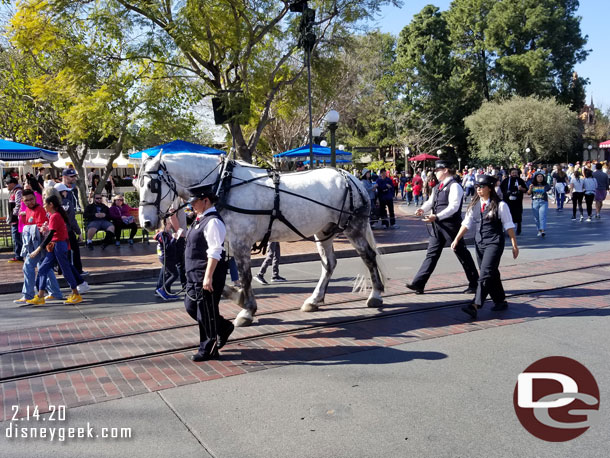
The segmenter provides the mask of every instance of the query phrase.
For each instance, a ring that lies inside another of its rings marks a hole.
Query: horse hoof
[[[234,321],[234,326],[237,327],[246,327],[251,325],[253,321],[253,316],[251,312],[247,310],[244,309],[238,314]]]
[[[304,312],[314,312],[318,310],[319,309],[318,305],[310,302],[305,302],[302,306],[300,310]]]
[[[372,297],[367,300],[367,307],[374,308],[379,308],[383,307],[383,300],[379,298]]]

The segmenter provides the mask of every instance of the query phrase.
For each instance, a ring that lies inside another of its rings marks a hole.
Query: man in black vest
[[[422,216],[425,212],[432,211],[423,220],[428,223],[432,223],[432,231],[429,241],[426,257],[416,276],[411,282],[406,284],[407,288],[413,290],[418,294],[423,294],[426,283],[434,270],[444,247],[452,242],[460,229],[462,221],[461,212],[464,192],[460,184],[454,178],[455,171],[447,161],[440,160],[435,162],[435,174],[439,184],[433,190],[431,197],[415,212],[415,216]],[[474,294],[477,288],[478,274],[472,257],[463,240],[459,243],[456,247],[455,253],[463,268],[469,283],[469,287],[463,293]]]
[[[187,232],[185,254],[186,284],[185,306],[188,313],[199,324],[200,343],[198,352],[190,357],[193,361],[198,362],[218,358],[218,351],[227,341],[235,326],[219,314],[218,306],[224,286],[228,267],[223,246],[226,233],[224,222],[214,206],[217,199],[212,186],[199,186],[189,190],[193,196],[189,201],[197,215],[196,219]]]

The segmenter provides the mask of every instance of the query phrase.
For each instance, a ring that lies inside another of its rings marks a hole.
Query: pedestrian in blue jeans
[[[534,176],[533,181],[528,190],[528,195],[532,195],[532,208],[536,224],[538,231],[537,236],[544,237],[545,235],[546,223],[546,217],[548,209],[548,191],[552,188],[546,181],[544,174],[538,171]]]

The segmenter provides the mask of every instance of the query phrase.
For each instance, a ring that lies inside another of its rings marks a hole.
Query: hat
[[[206,198],[212,199],[216,199],[216,195],[214,191],[214,185],[201,185],[195,187],[189,188],[189,192],[191,193],[192,197],[188,201],[190,204],[196,200]]]
[[[77,174],[75,170],[70,168],[69,168],[62,170],[62,176],[76,176]]]
[[[71,188],[70,188],[66,185],[63,183],[58,183],[54,185],[54,188],[60,192],[67,191],[71,191]]]
[[[475,186],[487,186],[491,188],[495,188],[496,183],[498,179],[494,176],[486,175],[481,175],[477,177],[476,181]]]
[[[435,170],[447,168],[452,168],[450,163],[448,161],[444,160],[437,160],[435,163]]]
[[[9,184],[18,184],[18,179],[14,177],[11,177],[7,178],[5,183],[8,185]]]

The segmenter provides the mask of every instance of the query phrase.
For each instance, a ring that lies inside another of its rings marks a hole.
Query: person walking
[[[575,170],[572,175],[570,182],[570,186],[572,197],[572,202],[573,210],[572,221],[576,221],[576,213],[578,208],[580,215],[580,221],[582,222],[584,218],[583,213],[583,209],[582,204],[584,196],[584,181],[579,170]]]
[[[32,305],[44,305],[49,273],[57,263],[61,267],[64,277],[70,286],[72,293],[65,302],[65,304],[76,304],[82,302],[82,297],[77,288],[79,284],[85,283],[68,259],[68,231],[67,226],[69,223],[68,217],[57,196],[50,196],[45,199],[45,209],[49,215],[48,233],[40,246],[31,253],[30,258],[34,259],[39,256],[44,248],[47,252],[39,267],[37,283],[38,287],[38,295],[32,299],[25,302]]]
[[[474,199],[475,189],[475,168],[470,168],[466,174],[465,172],[462,182],[462,186],[465,192],[464,195],[464,202],[466,202],[468,198]]]
[[[549,198],[548,193],[551,187],[547,182],[545,176],[542,172],[538,172],[533,176],[533,181],[528,190],[528,195],[532,195],[532,209],[538,232],[537,236],[545,237],[546,220],[548,209],[548,200]]]
[[[472,319],[476,319],[478,309],[482,308],[489,295],[494,303],[492,310],[497,311],[505,310],[508,306],[504,289],[500,277],[499,266],[505,245],[504,230],[509,235],[512,245],[513,258],[517,259],[519,252],[513,222],[508,204],[500,199],[495,190],[496,177],[482,176],[476,180],[476,189],[477,195],[469,206],[460,229],[451,245],[453,250],[457,250],[459,243],[467,231],[474,230],[475,240],[475,247],[480,271],[475,296],[472,302],[462,307],[463,311],[469,315]]]
[[[554,173],[553,186],[555,194],[555,198],[557,206],[557,211],[562,213],[566,196],[566,195],[569,190],[569,182],[566,174],[559,166],[556,173]]]
[[[454,179],[454,170],[447,161],[441,160],[435,162],[435,174],[440,184],[433,189],[431,197],[415,212],[415,216],[421,217],[426,212],[431,211],[429,215],[424,218],[425,222],[432,223],[432,232],[428,245],[426,256],[418,272],[412,281],[405,286],[419,294],[423,294],[427,282],[433,272],[446,244],[454,239],[459,231],[462,221],[461,211],[463,200],[463,190],[460,183]],[[477,288],[478,274],[472,257],[464,241],[460,240],[456,244],[455,253],[463,268],[469,283],[464,292],[474,294]]]
[[[83,270],[79,243],[81,239],[81,229],[76,219],[76,213],[77,209],[76,202],[77,200],[73,194],[73,190],[64,182],[71,180],[71,176],[63,176],[63,182],[55,184],[54,188],[59,192],[61,199],[63,209],[66,211],[69,221],[68,230],[69,242],[71,253],[71,262],[74,266],[79,274],[84,275],[88,273]]]
[[[12,177],[8,179],[6,184],[9,192],[9,218],[7,218],[10,224],[11,234],[13,245],[14,256],[7,261],[10,263],[22,262],[24,261],[21,255],[22,247],[22,242],[21,235],[19,231],[19,213],[21,208],[23,187],[19,183],[17,178]]]
[[[264,277],[264,276],[269,265],[272,265],[273,274],[271,280],[273,282],[285,282],[287,279],[279,275],[279,267],[281,255],[280,250],[280,242],[269,242],[267,253],[258,273],[255,277],[256,282],[265,285],[269,284]]]
[[[371,206],[370,217],[371,226],[373,226],[377,223],[378,219],[378,211],[376,203],[376,196],[377,184],[372,182],[371,177],[371,171],[365,168],[362,173],[361,181],[365,188],[367,192],[370,202]]]
[[[523,202],[523,196],[527,191],[526,185],[522,178],[520,178],[520,170],[516,168],[511,168],[509,172],[509,176],[503,180],[500,187],[502,192],[504,202],[507,204],[510,211],[513,222],[517,227],[516,232],[517,236],[521,234],[522,226]]]
[[[406,171],[402,171],[399,180],[399,186],[401,193],[401,198],[403,201],[406,200],[406,194],[405,185],[407,184],[408,180],[406,173]]]
[[[596,165],[596,170],[592,173],[593,178],[597,180],[597,185],[595,195],[596,212],[595,216],[597,219],[601,218],[601,212],[603,205],[603,203],[606,198],[608,190],[610,186],[610,181],[607,173],[603,172],[603,164],[599,162]]]
[[[189,189],[192,196],[189,201],[198,216],[189,229],[186,236],[185,263],[187,282],[185,300],[185,307],[188,314],[198,323],[199,331],[199,351],[190,357],[193,361],[198,362],[219,358],[218,350],[224,346],[234,329],[234,325],[220,315],[218,307],[225,284],[228,267],[223,246],[226,233],[225,225],[214,205],[218,198],[210,184]]]
[[[587,211],[588,216],[586,221],[591,223],[592,219],[593,207],[593,202],[595,198],[598,182],[594,177],[593,179],[593,174],[591,170],[585,167],[584,172],[585,177],[583,185],[584,191],[584,197],[586,205]]]
[[[394,198],[394,185],[392,179],[388,177],[385,169],[380,169],[380,175],[376,182],[377,186],[379,203],[380,205],[380,217],[382,224],[385,228],[397,228],[396,223],[393,200]],[[388,218],[388,212],[389,214],[389,221]]]

